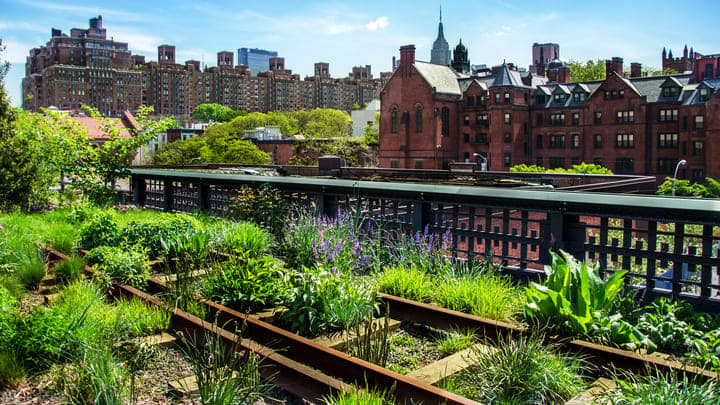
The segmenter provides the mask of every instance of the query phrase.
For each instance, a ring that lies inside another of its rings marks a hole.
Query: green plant
[[[392,393],[394,387],[389,390],[383,390],[367,388],[363,390],[354,390],[346,392],[340,392],[322,397],[323,403],[327,405],[391,405],[395,403]]]
[[[273,240],[272,235],[266,230],[253,223],[245,222],[224,224],[213,237],[212,246],[218,250],[230,253],[246,253],[258,257],[267,253]]]
[[[72,205],[71,209],[67,216],[67,220],[72,223],[77,224],[82,224],[91,218],[96,214],[102,210],[96,205],[86,201],[81,201]]]
[[[182,276],[187,277],[189,272],[194,268],[201,266],[211,255],[210,247],[211,241],[211,234],[198,231],[187,231],[185,232],[160,238],[161,256],[168,272],[178,274],[178,279]]]
[[[123,244],[129,246],[137,245],[147,249],[149,257],[156,257],[163,252],[162,240],[180,239],[187,235],[195,233],[200,230],[197,220],[186,214],[163,214],[161,215],[156,215],[151,218],[132,220],[125,224],[122,228],[122,236]]]
[[[377,323],[372,315],[358,322],[356,322],[344,331],[347,352],[353,356],[380,366],[385,367],[388,359],[390,348],[388,339],[389,331],[389,308],[386,307],[385,315],[382,319],[382,324]]]
[[[69,402],[75,404],[120,405],[124,403],[128,390],[128,384],[127,377],[108,346],[100,348],[89,348],[85,349],[82,356],[75,364],[63,366],[56,376],[56,384]]]
[[[411,265],[410,267],[402,266],[395,266],[388,268],[379,276],[378,283],[378,287],[379,291],[396,296],[421,302],[427,302],[431,301],[433,294],[433,288],[430,277],[424,271],[418,270],[415,266]]]
[[[100,211],[91,217],[89,221],[85,222],[81,227],[79,236],[78,247],[89,250],[101,246],[115,246],[119,244],[120,240],[120,228],[115,217],[112,213],[105,211]]]
[[[444,355],[450,355],[470,347],[474,344],[475,338],[474,332],[470,330],[461,331],[451,330],[446,333],[441,334],[436,341],[436,343],[440,351]]]
[[[27,373],[23,365],[22,359],[17,352],[6,352],[0,349],[0,387],[11,386],[17,385],[25,379]]]
[[[83,277],[85,269],[86,263],[83,257],[77,256],[73,256],[70,258],[62,261],[57,264],[54,270],[55,274],[63,281],[73,281],[82,277]]]
[[[546,404],[561,403],[580,392],[585,384],[582,373],[588,368],[584,360],[574,356],[559,354],[555,345],[544,346],[540,337],[533,336],[501,337],[496,348],[475,347],[468,359],[471,365],[460,374],[464,386],[469,388],[466,394],[480,402],[496,403],[529,404]]]
[[[244,254],[237,258],[232,258],[226,262],[218,264],[217,268],[204,278],[202,285],[203,295],[209,299],[229,306],[240,311],[256,311],[264,308],[274,303],[282,295],[284,284],[284,271],[278,262],[271,257],[267,256],[257,258]]]
[[[606,311],[613,305],[613,301],[622,290],[625,271],[615,272],[606,282],[598,275],[598,263],[579,262],[571,255],[561,250],[559,255],[551,251],[553,265],[545,266],[546,280],[543,284],[533,283],[526,290],[528,302],[524,306],[526,316],[554,326],[563,331],[583,335],[587,335]],[[618,340],[616,344],[623,344],[631,347],[641,345],[652,349],[653,345],[645,336],[623,320],[614,320],[623,324],[623,328],[615,328],[621,333],[615,336]]]
[[[170,313],[162,309],[149,306],[148,304],[136,298],[129,300],[122,298],[115,302],[113,307],[116,321],[112,322],[112,327],[121,335],[126,335],[130,337],[146,336],[167,330],[170,324]]]
[[[45,257],[40,250],[35,249],[35,250],[23,256],[20,260],[20,264],[15,273],[15,274],[25,288],[34,289],[38,288],[47,271],[47,265],[45,261]]]
[[[446,276],[441,279],[435,287],[434,299],[445,308],[502,321],[510,321],[519,311],[519,294],[508,279],[489,273],[483,273],[471,278],[467,277],[456,278]]]
[[[299,269],[305,267],[311,268],[315,266],[316,260],[313,243],[316,243],[316,239],[321,228],[321,223],[313,214],[305,211],[300,211],[289,223],[288,228],[278,248],[278,253],[284,257],[289,268],[294,268]]]
[[[717,372],[720,372],[720,327],[706,332],[699,338],[692,339],[691,344],[691,351],[689,355],[692,360],[697,366]]]
[[[106,277],[110,280],[116,281],[130,285],[137,288],[143,288],[147,281],[150,272],[146,253],[136,248],[107,246],[101,246],[91,250],[86,257],[89,263],[93,264]]]
[[[74,250],[74,246],[77,235],[72,231],[73,227],[67,224],[62,224],[65,226],[54,226],[47,237],[47,242],[50,247],[58,251],[67,255],[71,255]]]
[[[690,348],[693,340],[701,337],[702,333],[694,329],[683,318],[683,313],[693,313],[692,307],[687,302],[673,302],[664,298],[660,298],[644,308],[636,324],[636,328],[641,332],[648,336],[649,339],[656,344],[659,349],[673,351],[684,351]]]
[[[624,373],[617,375],[614,380],[617,386],[604,392],[596,403],[619,405],[642,404],[664,404],[685,405],[716,404],[720,403],[720,388],[716,379],[709,379],[704,382],[696,381],[684,374],[679,375],[675,373],[663,374],[656,370],[644,376],[635,375],[631,373]]]
[[[250,221],[262,226],[269,230],[274,236],[281,237],[284,233],[289,211],[288,203],[284,199],[281,193],[267,184],[263,184],[258,188],[253,188],[243,185],[239,191],[237,196],[233,198],[229,206],[229,217],[236,220],[243,221]]]
[[[207,333],[203,337],[194,337],[190,340],[183,338],[182,350],[191,365],[198,389],[201,403],[205,405],[216,405],[253,403],[252,401],[264,395],[271,387],[266,383],[262,382],[259,371],[259,365],[255,354],[249,350],[239,350],[239,343],[226,344],[221,338],[214,334]]]

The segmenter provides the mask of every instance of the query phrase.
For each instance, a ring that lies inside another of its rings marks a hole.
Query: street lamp
[[[473,155],[476,159],[476,163],[478,160],[478,158],[482,159],[482,162],[480,163],[481,171],[487,171],[487,160],[482,154],[478,153],[474,153]]]
[[[682,164],[682,166],[686,165],[687,161],[683,159],[677,163],[676,168],[674,174],[673,181],[672,194],[673,198],[675,195],[675,191],[676,179],[679,168]]]

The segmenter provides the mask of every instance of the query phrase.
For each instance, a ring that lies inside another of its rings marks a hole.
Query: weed
[[[32,289],[37,289],[41,281],[46,276],[47,267],[44,256],[41,251],[35,249],[35,250],[22,257],[21,256],[19,267],[17,268],[15,273],[18,279],[25,288]]]
[[[17,385],[25,379],[27,373],[23,365],[22,358],[17,353],[11,352],[7,352],[0,350],[0,387]]]
[[[120,229],[115,216],[111,213],[106,211],[100,211],[93,216],[81,226],[78,243],[78,247],[89,250],[101,246],[115,246],[119,244],[120,240]]]
[[[474,342],[475,338],[473,331],[468,330],[466,331],[458,331],[452,330],[448,332],[441,334],[436,341],[436,343],[440,351],[444,355],[450,355],[472,346]]]
[[[91,250],[86,257],[87,261],[95,266],[107,279],[124,283],[137,288],[143,288],[146,284],[149,274],[149,267],[146,253],[136,248],[108,246],[101,246]]]
[[[181,239],[188,235],[198,232],[199,228],[198,221],[186,214],[156,214],[152,216],[140,219],[130,220],[122,227],[122,237],[124,245],[131,246],[135,245],[140,246],[147,250],[149,257],[156,257],[163,252],[162,240],[168,241],[172,239]]]
[[[379,291],[396,296],[421,302],[430,302],[432,298],[433,288],[430,277],[424,272],[411,265],[410,267],[400,266],[396,266],[386,269],[380,276],[378,282],[378,287]]]
[[[85,269],[86,263],[83,257],[77,256],[72,256],[71,258],[62,261],[57,264],[54,270],[56,275],[63,281],[73,281],[83,277]]]
[[[273,239],[272,235],[266,230],[253,223],[245,222],[238,223],[223,223],[213,237],[212,245],[215,249],[229,253],[235,253],[246,254],[256,257],[263,256],[268,252]]]
[[[383,324],[378,324],[372,316],[368,317],[352,326],[345,331],[346,348],[349,354],[360,359],[385,367],[389,354],[389,343],[388,339],[389,331],[389,311],[387,307],[383,319]]]
[[[371,389],[367,388],[363,390],[358,389],[347,392],[340,392],[323,397],[322,402],[327,405],[390,405],[395,403],[392,393],[393,389],[387,390]]]
[[[629,373],[616,374],[615,378],[616,388],[607,391],[600,396],[598,403],[623,405],[636,404],[672,404],[681,405],[714,404],[720,403],[720,387],[716,379],[710,379],[704,382],[695,381],[683,373],[679,376],[673,372],[665,376],[656,370],[645,376],[640,376]]]
[[[473,278],[463,277],[458,279],[451,277],[443,277],[435,287],[434,299],[441,305],[446,308],[496,320],[511,321],[520,309],[519,291],[512,286],[508,279],[488,273],[482,273]]]

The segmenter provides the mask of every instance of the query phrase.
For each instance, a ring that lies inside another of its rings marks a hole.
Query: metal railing
[[[452,251],[459,257],[490,256],[504,264],[508,271],[521,278],[539,279],[542,275],[542,266],[551,263],[550,250],[564,249],[577,257],[599,261],[603,275],[620,270],[628,270],[627,283],[639,288],[646,299],[659,295],[682,297],[701,309],[720,311],[720,285],[718,281],[720,228],[720,201],[635,195],[529,190],[408,183],[378,182],[320,178],[259,176],[165,169],[136,169],[131,169],[133,199],[136,204],[170,211],[185,212],[204,211],[219,215],[225,215],[231,199],[242,185],[256,187],[265,183],[280,191],[291,203],[313,207],[319,213],[333,217],[339,209],[357,208],[382,223],[386,229],[398,229],[409,232],[428,230],[439,235],[448,232],[452,235]]]

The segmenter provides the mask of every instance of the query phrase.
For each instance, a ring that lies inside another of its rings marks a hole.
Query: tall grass
[[[270,232],[253,223],[248,222],[232,223],[222,222],[215,225],[215,232],[212,239],[212,247],[218,250],[229,253],[244,253],[256,257],[264,255],[268,252],[273,241],[273,237]]]
[[[441,305],[446,308],[496,320],[511,321],[520,310],[520,293],[508,279],[488,273],[483,273],[472,278],[468,277],[455,278],[451,277],[443,277],[435,287],[434,299]]]
[[[17,385],[25,379],[27,373],[23,365],[22,358],[15,352],[10,352],[0,351],[0,387]]]
[[[61,391],[69,403],[87,405],[95,404],[100,405],[119,405],[124,404],[128,393],[128,379],[120,364],[108,346],[97,348],[85,348],[82,357],[72,364],[63,365],[56,373],[55,378],[56,387]]]
[[[83,257],[77,256],[73,256],[68,259],[62,261],[57,264],[54,270],[55,274],[63,281],[67,282],[76,280],[83,277],[86,263]]]
[[[323,404],[330,405],[391,405],[395,403],[391,391],[387,390],[371,389],[366,389],[364,390],[357,389],[347,392],[340,392],[322,397]]]
[[[664,375],[657,370],[645,376],[628,373],[615,374],[616,387],[605,392],[598,399],[598,403],[618,405],[641,404],[667,404],[684,405],[707,404],[720,404],[720,386],[717,379],[710,379],[704,382],[696,381],[684,374],[671,373]]]
[[[37,289],[39,286],[47,271],[47,266],[44,255],[39,250],[35,249],[20,258],[19,264],[15,272],[16,275],[25,288],[32,289]]]
[[[396,296],[421,302],[430,302],[433,295],[433,288],[430,276],[425,272],[418,269],[414,266],[407,267],[403,266],[395,266],[387,269],[379,276],[378,283],[378,287],[379,291]]]
[[[474,344],[475,338],[473,331],[469,330],[463,331],[451,330],[446,333],[441,334],[436,341],[439,351],[445,355],[450,355],[470,347]]]

